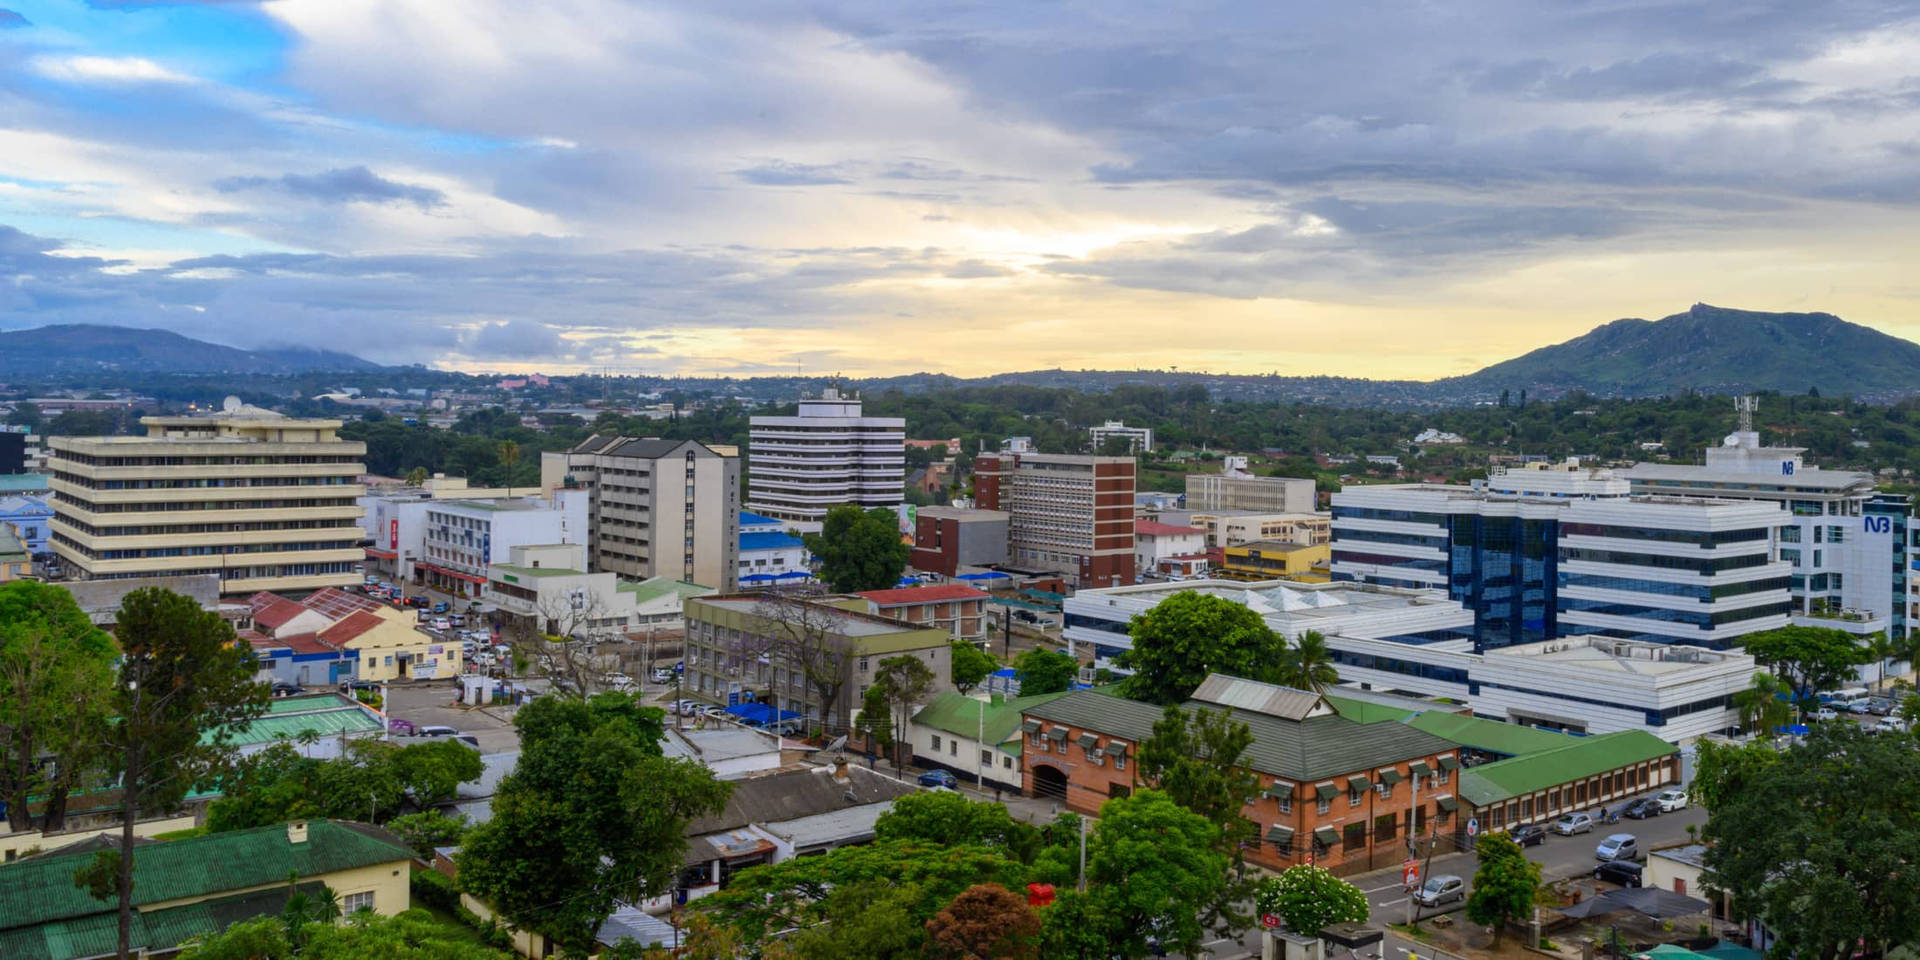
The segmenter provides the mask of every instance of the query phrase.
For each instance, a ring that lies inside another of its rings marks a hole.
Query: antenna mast
[[[1757,396],[1747,395],[1734,397],[1734,403],[1738,418],[1738,430],[1742,433],[1753,433],[1753,418],[1757,408]]]

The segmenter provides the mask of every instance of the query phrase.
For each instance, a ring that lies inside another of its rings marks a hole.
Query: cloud
[[[20,28],[30,26],[31,22],[23,15],[10,9],[0,8],[0,29]]]
[[[524,320],[512,320],[504,322],[483,325],[470,336],[464,339],[462,345],[466,354],[478,358],[522,359],[554,356],[561,353],[562,339],[553,329],[541,323]]]
[[[424,210],[442,206],[447,202],[445,194],[440,190],[397,182],[380,177],[363,165],[346,168],[337,168],[310,175],[288,173],[277,178],[247,177],[226,178],[216,182],[216,189],[228,193],[269,188],[324,203],[410,203]]]
[[[748,168],[733,171],[733,175],[748,183],[765,186],[830,185],[853,183],[843,171],[842,165],[832,164],[803,164],[775,160]]]
[[[41,56],[33,59],[32,64],[43,76],[70,83],[129,84],[152,83],[184,84],[195,82],[195,78],[168,69],[148,59],[139,57],[67,56]]]

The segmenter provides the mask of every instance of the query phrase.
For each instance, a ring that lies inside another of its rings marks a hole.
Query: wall
[[[45,835],[37,831],[0,834],[0,862],[10,862],[32,850],[47,852],[100,836],[119,837],[122,827],[117,824],[93,829],[68,831],[50,835]],[[194,815],[179,816],[136,821],[134,829],[135,836],[149,838],[158,834],[188,829],[198,826]]]

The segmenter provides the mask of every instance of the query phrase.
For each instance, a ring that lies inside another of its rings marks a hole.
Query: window
[[[1348,792],[1349,802],[1350,807],[1357,807],[1362,804],[1365,794],[1364,790],[1350,788]]]
[[[1345,826],[1343,833],[1343,851],[1353,851],[1363,848],[1366,844],[1366,825],[1362,823],[1353,823]]]
[[[1393,784],[1388,782],[1383,781],[1375,785],[1375,789],[1383,799],[1390,799],[1392,794]]]
[[[1291,814],[1293,811],[1293,798],[1291,794],[1286,794],[1277,798],[1279,812],[1283,814]]]
[[[1006,769],[1011,769],[1013,766],[1013,762],[1011,757],[1002,757],[1002,766]]]
[[[936,734],[931,736],[931,748],[934,752],[938,752],[941,748],[942,744],[942,738]]]
[[[1114,754],[1114,767],[1117,771],[1126,769],[1127,760],[1124,753]]]
[[[341,903],[342,914],[350,916],[361,910],[372,910],[376,907],[374,901],[375,895],[372,891],[361,892],[349,894],[342,898]]]
[[[1319,815],[1326,815],[1330,813],[1330,800],[1325,798],[1317,799],[1316,806],[1316,810]]]

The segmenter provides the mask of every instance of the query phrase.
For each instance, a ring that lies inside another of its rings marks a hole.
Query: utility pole
[[[1086,847],[1087,827],[1086,816],[1079,816],[1079,839],[1080,843],[1079,858],[1079,866],[1077,890],[1084,893],[1086,886]]]

